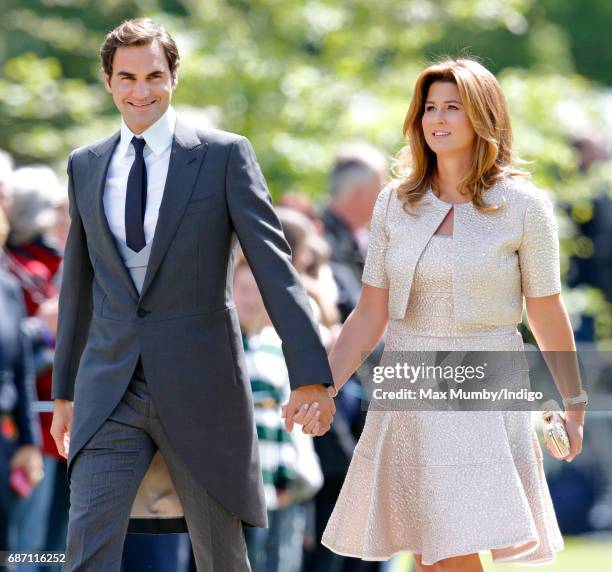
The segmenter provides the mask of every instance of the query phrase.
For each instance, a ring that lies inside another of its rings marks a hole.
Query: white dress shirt
[[[146,143],[143,154],[147,172],[147,198],[144,225],[145,240],[148,245],[153,239],[167,176],[176,121],[176,113],[171,105],[166,112],[150,127],[137,137],[144,138]],[[125,206],[128,176],[135,157],[135,151],[131,141],[135,134],[131,131],[122,118],[120,141],[115,150],[108,169],[103,199],[105,213],[111,231],[117,241],[126,244],[125,216]]]

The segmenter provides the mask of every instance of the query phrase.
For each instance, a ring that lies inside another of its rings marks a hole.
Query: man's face
[[[159,42],[155,41],[147,45],[119,47],[115,52],[112,64],[112,77],[104,73],[104,79],[106,90],[111,93],[114,101],[129,128],[136,134],[142,133],[162,116],[168,109],[178,78],[176,69],[174,77],[170,72],[168,61],[163,46]]]

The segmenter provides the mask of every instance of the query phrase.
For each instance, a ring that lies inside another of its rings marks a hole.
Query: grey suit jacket
[[[315,383],[332,384],[328,362],[303,288],[291,263],[291,254],[253,150],[247,138],[216,130],[197,130],[178,119],[175,131],[168,174],[142,293],[138,293],[119,254],[105,216],[102,200],[108,166],[120,133],[91,146],[73,150],[68,163],[71,224],[65,255],[56,352],[53,373],[53,398],[74,400],[74,415],[68,461],[68,479],[73,461],[83,446],[107,418],[123,396],[140,354],[151,395],[172,445],[209,493],[249,525],[265,526],[267,522],[252,409],[252,399],[242,347],[239,324],[232,298],[233,252],[237,238],[252,269],[272,321],[282,340],[292,388]]]

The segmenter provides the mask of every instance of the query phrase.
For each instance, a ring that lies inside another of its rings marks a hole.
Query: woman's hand
[[[573,408],[565,411],[565,425],[570,443],[570,453],[564,460],[570,463],[582,450],[585,411],[583,406],[575,409]]]
[[[566,396],[575,396],[580,394],[581,388],[580,374],[576,357],[576,348],[570,321],[564,304],[559,294],[541,297],[526,297],[527,318],[531,329],[561,395]],[[565,424],[570,443],[570,452],[564,460],[571,462],[582,450],[585,404],[576,404],[568,407],[565,412]]]
[[[339,390],[335,385],[331,385],[326,388],[328,393],[331,398],[335,398],[338,394]]]

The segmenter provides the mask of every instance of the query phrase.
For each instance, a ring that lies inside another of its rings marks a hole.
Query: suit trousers
[[[74,459],[71,475],[69,521],[64,572],[82,571],[101,572],[120,570],[123,547],[131,509],[137,490],[158,447],[168,466],[172,480],[185,512],[185,518],[193,549],[198,572],[250,572],[250,568],[241,520],[209,495],[203,486],[197,482],[168,442],[141,371],[137,368],[124,396],[114,411]],[[207,454],[204,449],[194,454]]]

